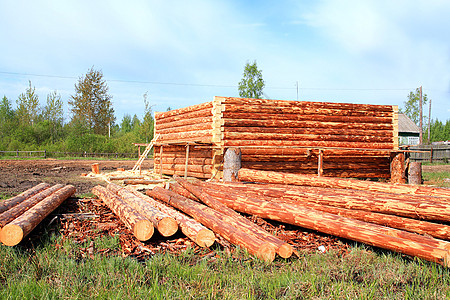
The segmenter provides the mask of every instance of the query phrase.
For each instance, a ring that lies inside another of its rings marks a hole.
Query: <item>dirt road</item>
[[[82,177],[81,174],[90,172],[92,163],[99,163],[100,169],[104,171],[113,170],[120,168],[130,169],[134,166],[135,162],[130,160],[122,161],[86,160],[68,160],[44,159],[42,160],[0,160],[0,194],[6,196],[13,196],[41,182],[46,182],[50,184],[73,184],[77,189],[78,195],[90,192],[93,186],[101,182],[91,178]],[[142,165],[143,169],[153,168],[153,161],[147,158]]]

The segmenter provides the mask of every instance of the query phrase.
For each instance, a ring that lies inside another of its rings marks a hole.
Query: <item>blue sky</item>
[[[450,1],[444,0],[352,1],[348,0],[300,1],[100,1],[88,0],[42,1],[0,0],[0,97],[7,96],[14,104],[20,93],[24,92],[30,79],[44,105],[48,93],[57,90],[65,102],[74,94],[74,83],[92,67],[102,70],[112,96],[118,123],[125,113],[142,117],[144,107],[143,94],[147,92],[154,111],[165,111],[167,107],[177,108],[213,100],[213,96],[238,96],[238,85],[246,62],[256,60],[266,82],[265,95],[272,99],[297,100],[297,81],[299,88],[299,100],[402,105],[409,92],[422,85],[424,91],[432,101],[432,117],[445,121],[450,118]],[[66,119],[70,118],[66,105]]]

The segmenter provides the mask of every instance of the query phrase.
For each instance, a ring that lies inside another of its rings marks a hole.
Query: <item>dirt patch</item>
[[[82,177],[81,174],[90,172],[92,163],[99,163],[101,171],[112,171],[118,168],[131,169],[134,165],[136,161],[130,161],[78,160],[67,160],[45,159],[43,160],[23,160],[19,161],[11,160],[0,160],[0,194],[4,196],[13,196],[22,192],[41,182],[45,182],[51,184],[73,184],[77,189],[77,195],[89,193],[94,186],[104,182],[95,179]],[[142,163],[142,169],[146,169],[153,168],[153,161],[148,159]]]

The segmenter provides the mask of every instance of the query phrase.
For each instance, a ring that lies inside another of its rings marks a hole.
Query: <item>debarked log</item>
[[[178,116],[185,115],[192,112],[202,111],[206,110],[207,111],[211,111],[213,105],[211,101],[199,104],[181,108],[164,112],[155,112],[155,118],[160,119],[166,119],[173,116]]]
[[[311,176],[298,174],[290,174],[278,172],[251,170],[242,168],[239,172],[239,177],[240,181],[244,181],[268,183],[285,184],[331,188],[350,189],[379,192],[403,194],[422,195],[432,196],[446,198],[450,198],[450,196],[447,189],[418,186],[400,185],[401,184],[396,185],[378,182],[372,182],[348,179]]]
[[[353,142],[331,141],[315,141],[293,140],[224,140],[223,142],[225,147],[262,146],[284,146],[307,147],[319,147],[354,148],[358,148],[365,149],[363,148],[374,149],[384,149],[388,150],[393,149],[393,143],[375,143]]]
[[[209,247],[213,244],[215,240],[215,236],[213,232],[202,225],[200,223],[170,207],[159,202],[131,188],[126,188],[136,196],[148,202],[153,206],[157,208],[168,215],[172,217],[177,221],[180,228],[183,233],[189,238],[201,247]]]
[[[179,195],[171,191],[157,187],[156,186],[153,190],[148,190],[147,195],[162,201],[184,212],[192,217],[199,222],[222,236],[231,243],[239,246],[245,249],[251,254],[267,262],[272,262],[275,257],[275,250],[273,246],[260,238],[242,231],[230,217],[214,210],[204,205]]]
[[[177,222],[173,218],[162,212],[153,206],[149,203],[137,197],[129,191],[117,185],[111,183],[108,185],[108,189],[115,193],[125,201],[130,206],[152,222],[154,226],[162,236],[169,236],[174,235],[178,228]]]
[[[18,204],[6,211],[0,214],[0,229],[10,222],[12,221],[31,208],[47,197],[63,187],[65,187],[61,184],[58,184],[51,187],[45,189],[30,197],[22,202]]]
[[[358,210],[349,209],[320,204],[304,201],[295,200],[288,197],[283,197],[281,193],[269,193],[270,187],[266,187],[265,191],[265,185],[259,185],[247,184],[243,185],[233,184],[220,184],[210,183],[206,184],[198,180],[192,182],[203,187],[206,192],[213,196],[215,195],[219,197],[222,193],[228,195],[234,200],[238,194],[245,197],[278,203],[304,207],[325,212],[380,225],[403,230],[414,233],[426,235],[445,240],[450,240],[450,226],[442,224],[435,223],[397,216]],[[316,192],[320,195],[320,189]]]
[[[314,230],[374,246],[417,257],[438,263],[448,267],[450,266],[450,257],[448,249],[442,249],[430,244],[421,243],[397,236],[393,233],[381,230],[377,232],[374,226],[383,227],[376,225],[324,212],[320,212],[315,210],[292,205],[276,203],[250,198],[242,199],[242,203],[235,200],[237,199],[221,198],[219,200],[231,208],[244,213],[255,215],[260,217],[294,225]]]
[[[41,201],[23,214],[6,225],[0,232],[0,239],[2,243],[8,246],[14,246],[21,242],[23,238],[29,234],[39,223],[68,198],[72,196],[76,191],[75,187],[71,185],[67,185]]]
[[[105,203],[120,219],[132,232],[137,239],[141,241],[146,241],[150,239],[153,235],[154,231],[154,227],[151,221],[146,218],[124,201],[118,196],[104,187],[99,185],[97,185],[92,189],[92,193]]]
[[[41,183],[23,192],[18,195],[8,199],[1,201],[0,202],[0,213],[2,213],[27,199],[32,196],[50,187],[50,184],[45,183]]]
[[[232,209],[231,209],[207,194],[200,188],[190,183],[186,180],[174,175],[173,177],[181,186],[203,202],[204,203],[215,210],[228,216],[244,231],[250,234],[258,236],[262,238],[273,245],[279,255],[284,258],[287,258],[291,256],[293,252],[293,247],[281,240],[277,238],[254,223],[242,216]]]

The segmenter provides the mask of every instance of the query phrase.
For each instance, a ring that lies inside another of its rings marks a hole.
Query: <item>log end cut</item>
[[[23,230],[20,226],[11,224],[9,224],[2,228],[0,232],[0,239],[2,243],[8,246],[14,246],[18,244],[23,240],[24,234]]]
[[[165,217],[158,222],[158,224],[157,228],[160,234],[165,237],[171,236],[176,233],[178,229],[178,225],[175,219],[174,219],[170,217]]]
[[[141,241],[146,241],[150,239],[153,236],[154,232],[154,227],[152,223],[148,220],[141,220],[135,224],[133,229],[133,233],[136,238]]]
[[[272,244],[268,243],[263,243],[259,248],[256,256],[260,259],[266,262],[273,262],[275,258],[276,252]]]
[[[293,247],[287,243],[283,243],[277,250],[277,253],[283,258],[288,258],[292,256],[293,252]]]
[[[201,247],[208,247],[212,246],[215,241],[215,237],[214,232],[208,229],[201,229],[196,236],[196,240],[195,242]]]

